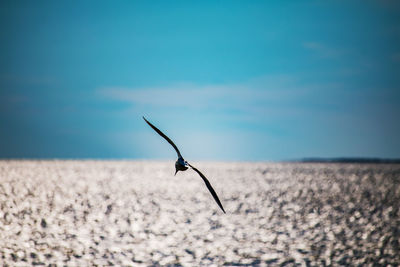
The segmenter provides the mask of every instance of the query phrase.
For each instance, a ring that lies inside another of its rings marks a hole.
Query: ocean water
[[[400,265],[400,165],[380,164],[257,163],[192,162],[209,179],[226,210],[226,215],[219,208],[199,176],[191,170],[174,175],[174,161],[10,161],[2,160],[0,164],[0,263],[4,266],[179,266],[320,266],[324,265],[343,266],[369,265],[396,266]]]

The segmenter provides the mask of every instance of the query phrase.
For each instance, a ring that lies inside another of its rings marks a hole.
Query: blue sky
[[[176,157],[173,149],[144,123],[141,116],[145,116],[174,140],[186,158],[197,160],[283,160],[307,157],[373,157],[400,158],[400,5],[393,1],[143,1],[86,1],[82,2],[60,1],[0,1],[0,158],[102,158],[169,159]]]

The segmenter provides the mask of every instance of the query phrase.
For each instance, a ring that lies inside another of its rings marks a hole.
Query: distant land
[[[400,162],[400,158],[395,159],[379,158],[372,158],[352,157],[340,157],[336,158],[304,158],[300,160],[297,160],[297,162],[312,163],[384,163],[399,164]]]

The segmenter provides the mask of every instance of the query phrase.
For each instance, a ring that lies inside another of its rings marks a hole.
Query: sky
[[[311,157],[367,157],[400,158],[400,4],[395,1],[81,1],[0,1],[0,158],[135,159],[175,159],[175,151],[144,122],[143,115],[172,139],[187,160],[262,161],[292,160]]]

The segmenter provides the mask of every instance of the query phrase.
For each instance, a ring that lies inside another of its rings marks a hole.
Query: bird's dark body
[[[176,172],[175,174],[179,171],[184,171],[188,169],[188,165],[186,161],[182,158],[178,158],[178,159],[175,163]]]
[[[178,171],[184,171],[188,169],[189,167],[191,168],[200,175],[214,199],[225,214],[225,211],[217,195],[207,178],[196,168],[183,159],[183,158],[179,150],[173,142],[162,132],[143,117],[147,124],[161,136],[169,143],[171,144],[177,153],[178,157],[177,161],[175,163],[175,168],[176,170],[175,175],[176,175]]]

